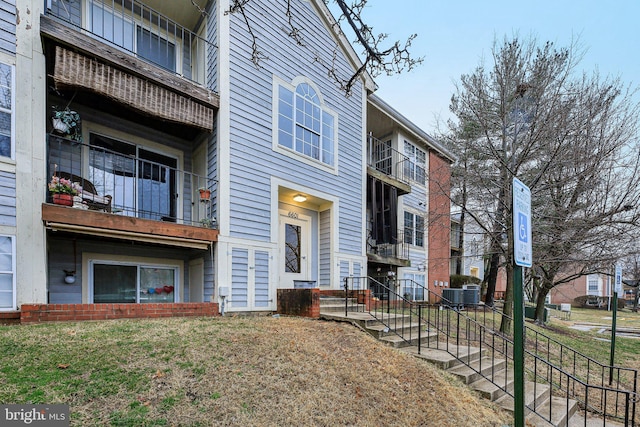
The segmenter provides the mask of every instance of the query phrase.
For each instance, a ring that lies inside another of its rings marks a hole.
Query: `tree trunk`
[[[513,267],[510,262],[505,265],[506,275],[506,289],[505,294],[503,311],[504,315],[501,320],[500,331],[505,334],[509,334],[511,331],[511,318],[513,315]]]
[[[544,317],[545,303],[546,297],[549,291],[546,286],[541,286],[537,294],[536,300],[535,319],[536,324],[540,325],[544,324]]]
[[[459,249],[459,252],[456,261],[456,274],[460,275],[463,274],[463,270],[464,248],[464,241],[465,213],[463,208],[460,218],[458,242],[456,242]]]
[[[498,254],[494,248],[491,257],[487,280],[487,288],[485,298],[485,304],[491,308],[494,304],[494,296],[496,285],[499,266],[499,252]]]

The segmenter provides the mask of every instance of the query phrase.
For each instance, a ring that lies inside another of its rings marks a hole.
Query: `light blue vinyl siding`
[[[232,249],[232,272],[231,295],[231,303],[233,308],[244,308],[248,307],[248,250],[244,249]]]
[[[349,262],[342,260],[344,261],[340,261],[340,285],[344,285],[344,280],[345,278],[350,276]]]
[[[362,267],[360,263],[356,262],[353,265],[353,276],[356,277],[362,277]]]
[[[211,252],[207,252],[209,253],[204,257],[204,268],[203,266],[204,274],[203,302],[208,302],[213,301],[212,298],[214,294],[215,278],[215,267],[213,261],[211,257]]]
[[[217,1],[211,1],[209,10],[208,11],[207,29],[206,36],[208,42],[206,55],[207,57],[207,68],[206,72],[207,76],[207,87],[213,91],[218,93],[218,45],[217,22],[215,18],[216,14],[215,11],[217,7]]]
[[[270,306],[269,289],[269,253],[265,251],[255,251],[255,308],[266,307]]]
[[[15,0],[0,0],[0,50],[8,53],[15,54],[16,52],[16,11]]]
[[[211,213],[219,222],[220,218],[218,216],[218,193],[219,183],[218,167],[217,136],[218,128],[217,119],[215,119],[213,129],[208,142],[208,151],[207,153],[208,157],[207,161],[208,167],[208,176],[209,182],[213,183],[212,194]]]
[[[179,281],[179,286],[183,287],[185,298],[188,294],[188,260],[195,258],[192,250],[161,247],[145,246],[141,253],[141,247],[125,243],[109,243],[97,240],[93,240],[89,237],[76,239],[74,248],[74,240],[69,238],[58,238],[51,235],[48,240],[49,249],[47,254],[48,298],[48,303],[82,303],[82,283],[83,271],[81,259],[84,252],[98,254],[154,258],[159,259],[171,259],[183,261],[185,268],[180,272]],[[64,270],[76,271],[77,281],[73,284],[65,284],[64,279],[65,275]],[[73,255],[75,251],[77,259],[74,263]]]
[[[319,242],[320,246],[319,273],[319,286],[329,286],[331,283],[331,259],[330,255],[331,243],[330,239],[331,235],[330,224],[330,210],[320,212],[319,217]]]
[[[412,183],[412,192],[402,196],[402,207],[403,211],[407,210],[414,214],[419,213],[426,220],[429,215],[425,206],[421,206],[420,203],[426,203],[426,186]],[[412,265],[419,265],[425,263],[427,243],[427,239],[428,237],[425,223],[423,238],[423,247],[411,245],[409,248],[409,257]],[[399,234],[404,235],[404,228],[399,228]],[[399,218],[404,218],[404,213],[400,214]]]
[[[231,35],[230,76],[230,138],[231,156],[230,196],[231,204],[229,223],[232,237],[264,241],[269,241],[271,235],[270,224],[271,217],[270,182],[272,176],[323,192],[327,192],[338,198],[340,205],[338,223],[340,235],[340,248],[333,248],[345,253],[362,254],[362,227],[362,185],[365,175],[362,164],[363,154],[362,127],[363,115],[361,98],[362,88],[360,82],[356,85],[352,95],[348,98],[327,75],[327,70],[313,59],[317,53],[324,63],[331,63],[335,42],[309,2],[293,1],[292,6],[294,15],[305,29],[305,39],[309,48],[300,48],[286,34],[287,23],[284,8],[286,3],[274,3],[263,0],[254,0],[246,10],[258,41],[260,51],[267,53],[268,59],[263,60],[259,69],[251,61],[251,37],[241,16],[235,15],[230,16]],[[338,152],[337,175],[281,153],[272,150],[273,75],[289,83],[297,76],[304,76],[314,83],[322,99],[324,106],[335,113],[338,138],[335,142]],[[344,77],[351,76],[353,70],[340,52],[336,61],[337,72]]]
[[[16,177],[14,173],[4,172],[0,172],[0,225],[16,226]]]

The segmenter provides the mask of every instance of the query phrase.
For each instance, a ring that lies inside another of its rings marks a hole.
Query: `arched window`
[[[278,145],[287,148],[331,166],[334,164],[334,142],[335,122],[334,115],[324,108],[319,96],[311,85],[303,82],[294,87],[288,87],[282,84],[278,85]]]

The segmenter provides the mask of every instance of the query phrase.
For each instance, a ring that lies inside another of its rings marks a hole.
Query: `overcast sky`
[[[538,0],[534,2],[491,0],[484,1],[470,0],[369,0],[363,17],[376,33],[388,32],[390,41],[403,40],[412,33],[419,34],[412,47],[413,56],[424,56],[424,63],[411,73],[391,77],[379,76],[376,80],[380,89],[375,93],[429,134],[434,132],[438,118],[444,120],[451,117],[448,108],[454,85],[461,75],[471,73],[484,57],[489,62],[493,42],[515,34],[527,38],[532,34],[540,42],[551,41],[562,47],[568,46],[573,39],[579,39],[586,52],[578,70],[599,70],[601,75],[619,76],[626,83],[640,85],[640,0],[581,1],[549,0]]]

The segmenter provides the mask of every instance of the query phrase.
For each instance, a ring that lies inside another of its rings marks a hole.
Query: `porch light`
[[[293,197],[293,201],[301,203],[306,201],[307,199],[307,197],[301,194],[298,194]]]
[[[64,270],[65,274],[64,282],[68,284],[72,284],[75,283],[76,279],[75,274],[76,272],[74,271]]]

